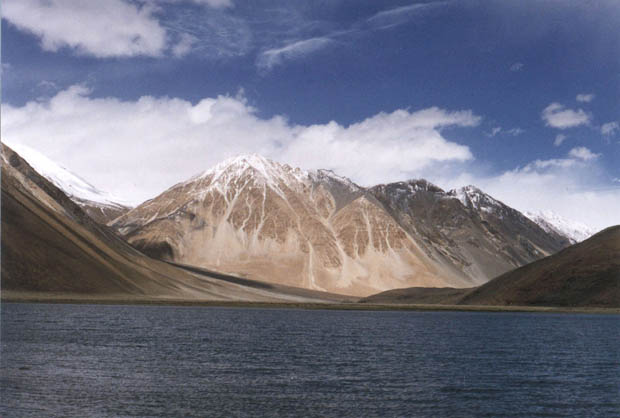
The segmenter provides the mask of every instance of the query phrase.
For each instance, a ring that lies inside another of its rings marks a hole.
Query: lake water
[[[1,417],[182,416],[304,416],[362,417],[385,416],[471,417],[521,416],[620,416],[619,316],[517,313],[391,312],[141,306],[2,304],[0,406]]]

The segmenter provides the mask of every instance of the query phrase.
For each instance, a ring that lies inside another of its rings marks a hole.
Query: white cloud
[[[285,60],[289,60],[301,58],[309,54],[319,50],[327,46],[332,42],[329,38],[323,37],[317,37],[292,43],[279,48],[270,49],[262,52],[257,59],[257,65],[259,69],[265,70],[269,70],[278,65],[282,64]]]
[[[576,97],[576,101],[581,102],[589,103],[590,102],[595,98],[595,95],[593,94],[578,94]]]
[[[3,137],[12,142],[32,147],[101,188],[136,203],[156,195],[172,185],[208,168],[225,158],[241,153],[257,152],[270,158],[304,168],[328,168],[366,185],[409,178],[442,164],[460,164],[473,158],[468,147],[445,139],[441,133],[442,128],[453,126],[469,127],[478,125],[481,119],[470,111],[451,112],[434,107],[414,112],[399,110],[389,113],[380,113],[348,127],[334,122],[309,126],[293,125],[281,116],[261,120],[242,97],[228,97],[206,98],[195,104],[176,98],[158,98],[146,96],[134,101],[125,101],[114,98],[94,98],[85,86],[74,86],[42,101],[30,102],[21,107],[2,106]]]
[[[601,154],[596,154],[590,151],[588,148],[584,147],[577,147],[570,150],[569,155],[571,157],[587,161],[598,158]]]
[[[560,146],[567,138],[567,136],[563,134],[558,134],[555,138],[554,142],[554,146]]]
[[[140,6],[121,0],[89,1],[76,0],[5,0],[2,5],[4,18],[21,30],[31,33],[40,38],[42,49],[55,52],[64,47],[73,48],[77,53],[99,57],[158,56],[162,54],[166,46],[166,32],[153,16],[153,9],[147,5]]]
[[[524,64],[520,62],[515,62],[517,63],[512,64],[510,68],[510,71],[514,72],[518,72],[520,71],[524,68]]]
[[[560,129],[564,129],[578,126],[590,123],[591,116],[581,109],[574,110],[565,108],[564,106],[558,103],[552,103],[544,109],[541,116],[548,126]]]
[[[609,122],[602,125],[601,128],[601,133],[606,136],[611,136],[615,134],[615,132],[619,131],[620,130],[620,126],[618,122],[616,121],[612,121],[614,122]]]

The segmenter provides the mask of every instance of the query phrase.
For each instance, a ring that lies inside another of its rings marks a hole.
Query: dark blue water
[[[2,304],[1,401],[1,417],[78,416],[331,416],[336,417],[415,416],[444,417],[480,416],[620,416],[619,316],[589,315],[501,313],[327,311],[309,310],[19,304]]]

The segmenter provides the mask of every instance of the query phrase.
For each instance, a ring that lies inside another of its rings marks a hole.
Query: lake
[[[153,306],[124,306],[2,303],[1,315],[1,344],[0,413],[2,417],[189,416],[304,416],[360,417],[389,416],[454,417],[620,416],[619,316],[607,315],[516,313],[310,310]]]

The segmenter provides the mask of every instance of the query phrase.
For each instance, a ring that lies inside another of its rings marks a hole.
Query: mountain
[[[1,289],[3,298],[107,298],[129,300],[159,300],[163,299],[200,300],[293,301],[299,302],[342,301],[342,297],[254,282],[204,271],[181,268],[145,256],[126,243],[107,227],[96,222],[56,186],[40,175],[23,159],[7,146],[2,145],[1,187],[2,191],[1,202]]]
[[[378,289],[397,287],[412,283],[460,286],[470,283],[467,278],[440,265],[421,252],[417,245],[385,211],[372,195],[348,180],[324,170],[308,172],[273,162],[256,154],[229,159],[200,175],[173,187],[154,199],[146,202],[117,219],[112,225],[138,249],[155,257],[232,273],[276,283],[354,295],[369,294]]]
[[[482,305],[528,305],[551,306],[569,306],[573,307],[586,306],[620,307],[620,225],[606,229],[580,243],[571,246],[553,255],[509,272],[469,292],[460,300],[459,304]]]
[[[116,219],[111,225],[133,245],[145,253],[157,258],[241,275],[270,282],[352,295],[365,296],[382,290],[412,286],[471,287],[485,282],[496,275],[559,250],[569,243],[566,239],[546,232],[524,216],[476,190],[448,193],[425,181],[402,182],[365,189],[328,170],[307,171],[274,162],[257,155],[245,155],[226,160],[207,171],[173,187]],[[463,195],[476,205],[462,203]]]
[[[32,167],[40,174],[60,189],[76,203],[90,216],[101,224],[105,224],[126,212],[130,209],[130,205],[122,200],[110,194],[100,190],[75,174],[51,160],[46,156],[31,148],[18,144],[10,144],[11,148],[17,152]]]
[[[375,186],[369,190],[384,206],[393,218],[411,235],[419,238],[418,242],[423,251],[431,257],[454,266],[471,278],[481,278],[477,284],[484,282],[502,273],[558,251],[570,244],[566,238],[552,231],[546,232],[519,212],[498,201],[474,186],[469,186],[447,192],[425,180],[411,180],[411,181]]]
[[[569,220],[558,215],[551,211],[545,210],[547,211],[531,212],[525,212],[524,214],[548,233],[555,233],[567,237],[572,244],[580,242],[588,238],[596,233],[595,230],[582,223]]]

